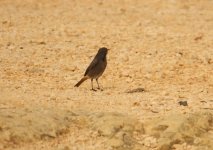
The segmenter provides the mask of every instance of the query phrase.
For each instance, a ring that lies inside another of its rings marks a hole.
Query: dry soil
[[[213,23],[213,0],[91,0],[0,0],[0,150],[91,150],[108,150],[112,149],[121,150],[168,150],[172,149],[183,150],[213,150]],[[85,70],[99,48],[104,46],[110,49],[108,56],[108,66],[100,80],[103,91],[91,91],[90,80],[86,81],[83,85],[78,88],[73,87],[83,75]],[[187,101],[187,106],[180,105],[178,101]]]

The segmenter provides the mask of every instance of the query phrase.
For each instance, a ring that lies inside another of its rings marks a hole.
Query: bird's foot
[[[99,87],[97,89],[101,91],[103,91],[103,89]]]
[[[94,91],[98,91],[96,89],[93,88],[90,90]]]

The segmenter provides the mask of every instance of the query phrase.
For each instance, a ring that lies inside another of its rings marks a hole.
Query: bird
[[[105,47],[102,47],[101,49],[100,47],[96,55],[90,64],[87,68],[85,72],[84,77],[73,87],[79,87],[85,80],[90,79],[91,79],[91,83],[92,89],[90,90],[96,91],[93,86],[93,80],[95,79],[97,83],[98,87],[99,90],[100,88],[98,80],[101,75],[102,75],[106,68],[107,64],[107,59],[106,57],[109,49]]]

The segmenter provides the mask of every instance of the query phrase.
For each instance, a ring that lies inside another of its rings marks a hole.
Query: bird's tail
[[[83,82],[89,78],[88,76],[84,76],[74,87],[79,87]]]

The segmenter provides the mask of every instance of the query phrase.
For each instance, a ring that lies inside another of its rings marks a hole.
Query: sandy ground
[[[108,1],[94,0],[0,0],[0,149],[35,150],[102,150],[115,149],[122,150],[171,149],[188,150],[213,149],[213,97],[213,0],[207,0],[106,0]],[[104,90],[95,92],[90,90],[90,81],[86,81],[80,88],[73,87],[83,75],[86,68],[97,51],[102,45],[110,49],[108,56],[108,65],[104,75],[99,79]],[[180,106],[178,101],[187,101],[188,106]],[[136,90],[142,88],[146,91]]]

